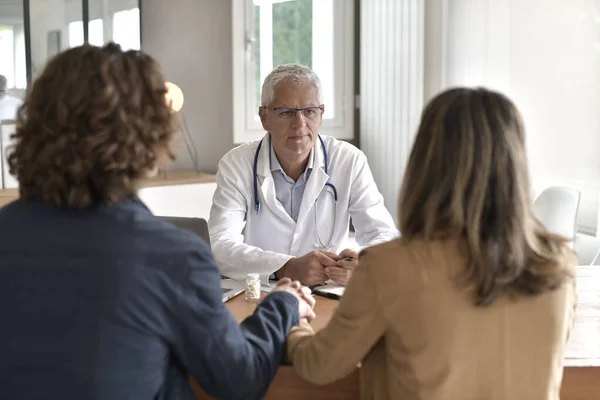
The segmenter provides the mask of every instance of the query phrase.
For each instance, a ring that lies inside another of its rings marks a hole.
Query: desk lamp
[[[182,111],[181,112],[184,102],[184,96],[182,91],[175,83],[169,82],[165,82],[167,92],[165,96],[167,102],[175,113],[179,113],[182,122],[181,126],[184,140],[188,153],[194,165],[195,170],[199,172],[197,161],[197,151],[190,136],[186,121]],[[166,169],[163,173],[166,179],[167,173]]]

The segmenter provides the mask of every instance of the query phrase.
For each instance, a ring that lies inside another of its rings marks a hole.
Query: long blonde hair
[[[484,89],[455,88],[441,93],[426,106],[409,160],[400,196],[399,207],[400,229],[404,239],[441,240],[459,237],[469,255],[469,262],[463,278],[466,283],[475,287],[475,305],[488,305],[504,293],[533,295],[559,287],[570,275],[566,265],[566,257],[572,254],[565,239],[548,232],[533,215],[526,155],[524,130],[519,112],[511,101],[502,94]]]

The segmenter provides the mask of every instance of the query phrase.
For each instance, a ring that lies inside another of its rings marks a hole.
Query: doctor
[[[228,152],[219,162],[217,176],[217,187],[213,200],[209,223],[212,250],[223,275],[236,279],[244,279],[247,273],[259,273],[263,282],[288,277],[307,285],[321,284],[330,279],[343,285],[348,281],[358,261],[358,251],[346,248],[351,218],[356,232],[356,240],[360,246],[369,246],[396,238],[398,232],[374,181],[365,154],[351,144],[320,134],[324,110],[322,86],[318,77],[310,68],[296,64],[285,64],[277,67],[266,77],[262,89],[259,113],[263,127],[267,132],[261,140],[244,144]]]

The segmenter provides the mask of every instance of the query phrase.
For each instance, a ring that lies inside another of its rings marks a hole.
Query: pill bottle
[[[260,299],[261,291],[261,283],[260,278],[258,273],[249,273],[246,278],[245,293],[245,301],[256,301]]]

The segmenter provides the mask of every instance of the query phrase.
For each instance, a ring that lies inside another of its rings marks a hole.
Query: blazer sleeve
[[[269,294],[260,304],[254,313],[238,325],[233,316],[222,302],[219,272],[208,250],[192,252],[184,261],[190,267],[185,281],[181,282],[177,309],[172,313],[176,327],[172,347],[176,357],[187,371],[192,375],[203,390],[211,396],[221,399],[255,399],[264,397],[270,383],[274,377],[279,364],[284,360],[286,334],[299,321],[298,300],[290,294],[278,292]]]
[[[218,171],[216,177],[217,185],[210,213],[209,227],[212,251],[220,269],[222,275],[235,279],[244,279],[248,272],[259,273],[263,282],[267,282],[270,275],[279,269],[293,257],[289,255],[263,250],[258,247],[245,244],[242,232],[244,228],[248,211],[247,200],[243,192],[245,185],[234,176],[247,176],[236,171],[233,160],[224,159],[219,162]],[[251,176],[246,179],[252,180]]]
[[[371,274],[371,267],[366,264],[366,259],[360,258],[359,264],[354,272],[337,309],[326,327],[315,334],[310,326],[304,322],[293,328],[288,337],[287,357],[299,374],[307,381],[317,384],[326,384],[342,378],[350,374],[378,340],[383,337],[386,327],[386,321],[379,303],[376,290]]]

